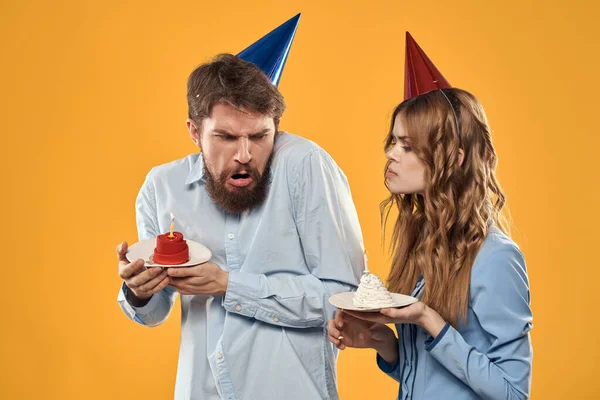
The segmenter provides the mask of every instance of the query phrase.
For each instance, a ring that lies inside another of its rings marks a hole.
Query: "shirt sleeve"
[[[376,362],[381,371],[382,371],[392,378],[398,382],[400,382],[400,362],[398,359],[395,363],[391,364],[387,362],[377,353],[376,358]]]
[[[161,291],[152,296],[149,302],[141,307],[134,307],[127,300],[127,287],[123,281],[119,291],[117,301],[123,311],[128,318],[143,325],[151,327],[158,326],[166,320],[172,309],[178,293],[172,288],[168,286]],[[159,232],[157,218],[155,195],[155,191],[150,172],[147,177],[138,194],[136,201],[136,221],[139,240],[148,239],[158,236]]]
[[[530,293],[524,258],[516,246],[506,246],[490,254],[477,269],[473,269],[471,283],[471,307],[479,323],[491,339],[489,346],[484,349],[479,349],[467,343],[458,331],[448,324],[436,338],[426,343],[426,350],[449,371],[467,385],[483,399],[529,399],[531,380],[532,350],[529,331],[532,327],[532,313],[530,307]]]
[[[237,313],[276,325],[300,328],[323,327],[335,315],[335,308],[327,301],[333,294],[355,290],[364,265],[362,234],[346,177],[327,153],[319,149],[310,152],[292,172],[290,194],[294,211],[294,215],[309,274],[293,276],[270,276],[239,271],[230,271],[228,287],[223,304],[227,311]]]

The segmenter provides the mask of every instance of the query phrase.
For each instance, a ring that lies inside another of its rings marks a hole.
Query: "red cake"
[[[179,232],[173,232],[173,238],[169,237],[170,233],[167,233],[159,235],[156,240],[156,248],[154,249],[153,262],[157,264],[172,265],[182,264],[189,261],[189,248],[186,242],[183,238],[183,234]]]

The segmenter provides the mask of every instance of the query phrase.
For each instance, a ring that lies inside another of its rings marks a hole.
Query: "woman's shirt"
[[[435,339],[424,329],[414,324],[396,324],[399,340],[399,360],[393,365],[386,363],[378,354],[377,363],[381,369],[400,383],[398,399],[529,399],[531,379],[532,351],[530,332],[532,325],[529,284],[524,258],[516,244],[496,227],[492,227],[477,255],[471,273],[467,322],[456,329],[448,323]],[[426,284],[421,278],[412,295],[418,298]]]

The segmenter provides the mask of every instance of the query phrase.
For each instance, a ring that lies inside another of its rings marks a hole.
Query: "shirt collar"
[[[194,183],[200,180],[204,182],[204,177],[203,173],[204,165],[203,158],[201,153],[199,153],[196,162],[192,165],[189,173],[185,182],[186,186],[187,185]]]

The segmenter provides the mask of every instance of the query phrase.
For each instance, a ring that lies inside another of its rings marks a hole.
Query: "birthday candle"
[[[365,250],[364,253],[364,264],[365,268],[364,273],[367,274],[369,273],[368,264],[367,252]]]
[[[170,233],[168,237],[171,238],[175,237],[174,236],[173,234],[174,228],[174,220],[175,218],[171,212],[170,214],[171,218]]]

